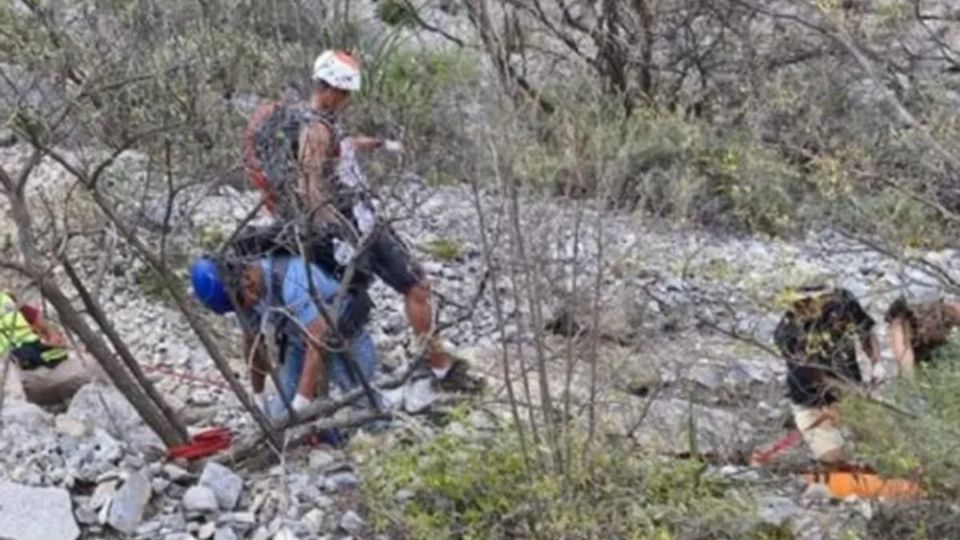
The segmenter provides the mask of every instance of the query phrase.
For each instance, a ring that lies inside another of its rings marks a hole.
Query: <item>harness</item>
[[[272,313],[280,312],[280,320],[274,323],[274,329],[280,364],[283,363],[289,342],[292,322],[289,315],[281,312],[285,304],[283,297],[283,286],[290,257],[271,258],[268,298]],[[350,297],[346,303],[342,313],[334,321],[336,328],[337,334],[345,340],[349,340],[359,334],[368,320],[372,305],[372,300],[364,287],[350,287],[349,291]],[[312,297],[309,301],[316,301]],[[322,307],[317,305],[318,311]]]

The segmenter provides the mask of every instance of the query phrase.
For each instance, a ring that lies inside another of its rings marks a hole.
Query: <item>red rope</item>
[[[798,429],[789,433],[778,441],[768,450],[755,452],[751,457],[751,463],[755,465],[763,465],[779,454],[794,446],[802,439],[802,434]],[[806,430],[811,430],[817,427],[828,419],[829,415],[823,414],[807,427]]]
[[[182,380],[194,382],[228,391],[232,391],[231,387],[222,381],[200,376],[194,375],[169,368],[154,366],[142,366],[145,371],[158,373],[175,377]]]

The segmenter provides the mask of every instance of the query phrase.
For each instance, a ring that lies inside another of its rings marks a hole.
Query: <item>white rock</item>
[[[210,390],[203,388],[198,388],[191,393],[190,400],[194,405],[201,406],[208,406],[214,404],[216,400],[214,395]]]
[[[231,512],[222,514],[218,517],[217,522],[219,524],[230,524],[245,527],[251,527],[257,523],[255,514],[252,512]]]
[[[219,507],[215,492],[208,487],[200,485],[189,488],[184,494],[182,501],[185,511],[192,513],[212,513],[218,511]]]
[[[82,506],[76,509],[75,514],[77,520],[80,524],[87,525],[92,525],[98,523],[98,516],[96,510]]]
[[[75,540],[80,535],[80,530],[73,516],[70,495],[66,490],[58,488],[44,488],[30,487],[8,482],[0,483],[0,538],[22,540]]]
[[[805,500],[812,502],[826,502],[832,500],[832,495],[829,489],[825,484],[817,483],[811,483],[802,495]]]
[[[432,382],[430,378],[424,378],[413,382],[405,386],[403,395],[404,405],[404,409],[411,414],[416,414],[422,412],[435,402],[438,396],[432,387]]]
[[[163,447],[162,442],[145,424],[134,409],[117,389],[108,385],[94,382],[84,386],[75,394],[65,415],[70,418],[83,421],[102,429],[114,437],[129,442],[139,448]]]
[[[143,524],[137,528],[136,533],[137,537],[152,537],[156,535],[162,528],[162,523],[159,521],[152,521]]]
[[[152,489],[155,494],[160,495],[166,492],[171,483],[170,481],[164,478],[158,477],[154,477],[151,481],[151,485]]]
[[[4,403],[4,407],[0,413],[0,418],[5,427],[12,424],[30,427],[37,429],[43,426],[51,426],[53,421],[53,416],[35,404],[24,401],[9,401]]]
[[[116,530],[129,534],[135,532],[141,521],[152,492],[150,482],[141,471],[137,471],[130,474],[122,486],[113,497],[108,516],[108,524]]]
[[[309,468],[315,471],[322,471],[328,466],[335,462],[335,458],[328,452],[321,450],[312,450],[309,455]]]
[[[360,484],[360,480],[358,476],[352,472],[346,471],[331,474],[326,477],[324,481],[324,486],[325,490],[333,492],[342,489],[355,487]]]
[[[119,480],[108,480],[98,484],[93,493],[89,501],[87,502],[86,507],[94,510],[98,510],[111,500],[114,495],[119,484]]]
[[[770,496],[761,498],[758,502],[758,514],[765,523],[779,527],[787,524],[795,517],[803,512],[803,509],[797,505],[794,501],[785,497]]]
[[[215,535],[216,529],[216,524],[213,522],[207,522],[200,526],[197,536],[200,540],[207,540],[211,538]]]
[[[238,540],[237,536],[233,530],[229,527],[220,527],[217,528],[213,537],[213,540]]]
[[[165,464],[162,469],[165,476],[171,481],[179,483],[184,483],[193,479],[193,474],[186,470],[174,464]]]
[[[319,534],[323,527],[325,517],[325,513],[321,510],[316,508],[311,510],[304,515],[300,522],[310,533],[310,534],[315,536]]]
[[[358,535],[364,528],[366,524],[364,520],[359,515],[352,511],[347,511],[342,517],[339,524],[340,528],[346,532],[353,535]]]
[[[276,533],[272,538],[272,540],[297,540],[297,535],[289,529],[283,528]]]
[[[243,487],[243,482],[241,478],[228,468],[215,462],[211,462],[206,465],[200,477],[199,483],[210,488],[215,494],[219,505],[222,510],[233,510],[236,506],[239,500]]]
[[[85,421],[69,417],[65,415],[58,415],[55,420],[56,431],[60,434],[76,438],[81,438],[89,435],[92,431],[92,426]]]
[[[703,362],[692,367],[689,374],[690,380],[694,381],[708,390],[713,391],[717,389],[723,384],[724,374],[724,368],[718,364]]]

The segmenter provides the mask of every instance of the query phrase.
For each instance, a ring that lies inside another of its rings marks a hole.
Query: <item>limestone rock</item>
[[[218,500],[214,491],[208,487],[201,485],[189,488],[183,496],[182,503],[185,510],[189,513],[215,513],[219,508]]]
[[[199,482],[200,484],[209,488],[215,493],[217,501],[221,510],[229,511],[235,508],[239,500],[243,487],[243,480],[236,474],[228,468],[215,462],[211,462],[207,464],[202,473]]]
[[[46,488],[30,487],[8,482],[0,483],[0,538],[22,540],[74,540],[79,537],[80,531],[72,512],[72,506],[69,492],[60,488]]]
[[[108,516],[108,524],[116,530],[129,534],[135,532],[143,518],[144,512],[151,496],[151,485],[149,480],[142,472],[138,471],[130,474],[122,486],[113,497]]]
[[[311,470],[318,471],[322,471],[335,462],[335,458],[329,453],[322,450],[312,450],[309,455],[309,466]]]
[[[352,511],[347,511],[342,517],[339,523],[340,528],[351,535],[359,535],[363,530],[366,525],[365,521],[357,514]]]
[[[72,399],[65,416],[77,420],[86,422],[105,431],[115,438],[129,442],[138,448],[163,447],[162,443],[139,416],[134,408],[117,389],[109,385],[94,382],[86,385],[79,390]]]
[[[235,532],[229,527],[220,527],[217,528],[213,537],[213,540],[237,540],[237,536]]]

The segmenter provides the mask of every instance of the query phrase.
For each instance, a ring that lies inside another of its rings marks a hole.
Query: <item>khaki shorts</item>
[[[91,360],[81,361],[73,354],[52,369],[43,367],[24,371],[12,363],[5,367],[0,361],[0,379],[4,378],[2,371],[6,370],[6,379],[3,384],[6,396],[13,399],[21,398],[40,405],[51,405],[66,404],[81,387],[95,378],[103,378],[101,369]]]
[[[843,450],[844,440],[836,422],[836,413],[833,407],[814,407],[792,404],[791,406],[795,423],[805,442],[810,449],[815,459],[819,460],[831,452],[837,450]],[[825,413],[829,417],[813,426]]]

